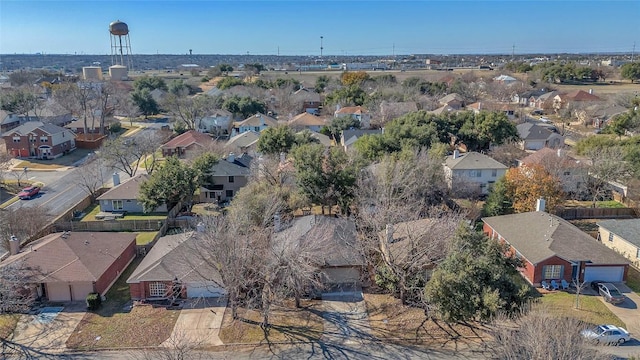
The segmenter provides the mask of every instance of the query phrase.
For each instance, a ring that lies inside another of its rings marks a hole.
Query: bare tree
[[[145,166],[148,173],[152,173],[157,163],[155,153],[162,140],[160,131],[148,132],[140,134],[135,137],[126,138],[120,137],[105,141],[99,152],[99,157],[105,161],[110,167],[124,172],[132,177],[136,174],[141,164],[145,161]]]
[[[104,134],[104,128],[105,120],[112,109],[112,96],[115,90],[111,84],[103,83],[86,82],[84,83],[68,83],[57,89],[53,94],[56,101],[61,107],[83,120],[83,130],[86,137],[89,133],[89,129],[95,129],[97,120],[100,134]]]
[[[185,126],[189,130],[195,129],[198,121],[204,117],[214,106],[214,102],[212,97],[205,94],[201,94],[194,96],[190,96],[185,93],[176,94],[168,93],[163,100],[163,105],[170,113],[181,121]]]
[[[625,181],[631,177],[633,173],[630,164],[624,160],[625,151],[620,147],[610,147],[606,148],[593,149],[587,153],[591,163],[586,181],[586,185],[592,199],[594,208],[597,201],[604,198],[611,188],[610,182]]]
[[[105,180],[103,172],[104,168],[102,159],[91,158],[77,169],[76,173],[78,177],[77,185],[90,196],[92,200],[95,200],[97,192],[104,184]]]
[[[585,339],[581,336],[580,332],[585,326],[575,318],[563,317],[552,315],[542,310],[534,310],[525,315],[522,315],[513,320],[503,317],[494,320],[490,332],[494,339],[488,343],[486,347],[492,354],[496,358],[507,360],[526,359],[551,360],[562,359],[582,360],[598,358],[606,358],[588,345]]]
[[[508,143],[501,145],[492,147],[488,154],[492,158],[497,161],[510,167],[517,165],[517,161],[527,156],[527,152],[521,149],[517,144],[513,143]]]
[[[400,160],[389,157],[361,171],[358,181],[355,203],[358,209],[356,219],[362,241],[362,246],[370,265],[377,268],[378,276],[388,278],[403,302],[407,300],[406,295],[413,285],[410,280],[423,273],[446,255],[447,241],[455,230],[459,217],[440,213],[436,214],[429,209],[434,205],[442,204],[445,199],[444,177],[442,167],[439,161],[431,158],[425,153],[417,153],[412,159]],[[404,228],[398,231],[404,234],[402,243],[394,240],[392,226],[405,222]],[[441,217],[434,222],[411,222],[431,216]]]
[[[20,241],[25,241],[38,233],[42,229],[42,225],[46,223],[48,216],[44,209],[37,207],[22,207],[20,208],[10,207],[5,209],[0,210],[0,249],[7,251],[9,250],[9,241],[12,236],[16,236]]]
[[[204,339],[190,337],[184,330],[174,330],[169,338],[162,343],[159,347],[152,349],[146,349],[131,351],[127,357],[136,360],[198,360],[207,358],[205,353],[197,351],[205,343]]]
[[[587,282],[585,281],[580,281],[578,277],[577,277],[572,280],[572,285],[575,287],[576,291],[576,296],[575,307],[576,309],[580,309],[580,296],[582,292],[582,291],[586,286]]]

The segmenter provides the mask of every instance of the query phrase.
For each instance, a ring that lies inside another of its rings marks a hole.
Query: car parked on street
[[[600,283],[598,287],[599,289],[599,294],[604,298],[606,302],[613,304],[619,304],[625,301],[625,297],[613,284],[609,283]]]
[[[21,190],[18,194],[18,197],[23,200],[30,199],[32,198],[39,193],[41,188],[38,186],[31,186]]]
[[[612,325],[599,325],[598,327],[582,330],[581,335],[589,341],[593,343],[600,344],[622,344],[630,340],[631,338],[629,333],[626,329]]]

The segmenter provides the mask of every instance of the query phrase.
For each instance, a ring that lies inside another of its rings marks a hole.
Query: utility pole
[[[322,58],[323,54],[323,36],[320,36],[320,58]]]
[[[634,40],[633,47],[631,57],[631,62],[635,61],[634,60],[635,50],[636,43]]]
[[[512,47],[512,62],[514,61],[515,49],[515,44],[513,44]]]

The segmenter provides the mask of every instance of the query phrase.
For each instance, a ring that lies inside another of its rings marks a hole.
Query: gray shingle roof
[[[614,251],[610,249],[562,218],[543,212],[528,212],[524,213],[490,217],[481,219],[498,233],[524,257],[534,265],[555,255],[568,261],[589,261],[593,264],[629,264],[628,260]]]
[[[597,225],[617,235],[635,246],[640,247],[640,219],[614,219],[610,220],[599,221]]]
[[[244,154],[241,156],[235,158],[233,162],[231,162],[226,159],[222,159],[212,166],[210,173],[213,176],[250,176],[250,170],[249,166],[252,159],[248,154]]]
[[[486,155],[475,152],[470,152],[468,153],[460,154],[455,160],[452,156],[448,156],[445,162],[445,164],[448,168],[458,170],[499,169],[506,169],[508,167]]]
[[[177,277],[179,281],[188,282],[213,281],[222,287],[222,281],[219,273],[212,264],[208,262],[202,254],[207,254],[198,245],[199,240],[194,232],[164,236],[159,238],[153,248],[149,252],[127,280],[127,283],[137,283],[145,281],[169,281],[173,280]]]
[[[97,198],[97,200],[110,200],[133,199],[137,199],[139,192],[141,184],[148,179],[149,175],[145,174],[140,174],[123,182],[119,185],[114,187],[106,192],[102,195]]]
[[[290,227],[276,233],[276,240],[286,242],[295,242],[299,244],[300,248],[315,252],[314,257],[318,259],[318,262],[327,266],[360,266],[364,265],[364,260],[356,247],[356,232],[354,223],[348,219],[314,215],[309,215],[295,219]]]
[[[547,140],[553,133],[553,132],[544,127],[535,124],[529,123],[523,123],[516,126],[518,133],[520,138],[526,140]]]

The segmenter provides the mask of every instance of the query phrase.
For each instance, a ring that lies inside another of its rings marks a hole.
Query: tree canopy
[[[336,105],[336,104],[348,106],[349,105],[353,105],[357,106],[365,104],[367,102],[368,96],[366,92],[357,85],[353,84],[355,85],[345,86],[334,91],[328,94],[325,99],[325,103],[327,106]]]
[[[236,115],[239,115],[246,118],[257,113],[266,113],[266,106],[264,103],[254,99],[251,97],[242,97],[235,95],[224,100],[221,106],[224,109],[231,112]]]
[[[134,90],[146,89],[150,91],[157,89],[167,91],[168,89],[166,82],[161,77],[153,76],[141,76],[136,79],[133,84]]]
[[[505,183],[506,197],[511,200],[513,210],[517,213],[531,211],[535,211],[536,199],[543,198],[546,200],[547,208],[551,210],[560,205],[564,199],[564,194],[560,180],[556,177],[550,174],[540,165],[529,165],[525,167],[510,168],[505,175]]]
[[[341,74],[340,80],[344,86],[360,85],[367,80],[371,78],[368,73],[364,71],[360,71],[354,72],[346,71]]]
[[[277,126],[275,127],[269,127],[261,132],[257,145],[257,151],[266,154],[273,154],[288,153],[294,144],[295,142],[295,134],[291,128],[287,126]]]
[[[141,185],[138,199],[143,206],[144,212],[151,212],[163,204],[167,204],[168,208],[183,200],[190,200],[198,186],[197,179],[198,171],[187,164],[182,162],[175,156],[168,157],[163,165],[158,169],[144,182]]]
[[[425,295],[430,303],[437,306],[437,310],[444,319],[449,322],[466,321],[477,319],[487,320],[499,312],[514,313],[521,309],[530,297],[528,285],[517,283],[516,279],[520,276],[517,268],[523,265],[520,259],[505,256],[507,247],[481,233],[476,232],[463,225],[458,229],[451,248],[456,250],[451,251],[444,261],[439,264],[425,288]]]
[[[622,78],[631,80],[632,83],[637,80],[640,80],[640,62],[632,62],[634,63],[630,63],[624,64],[621,68],[621,74]]]

